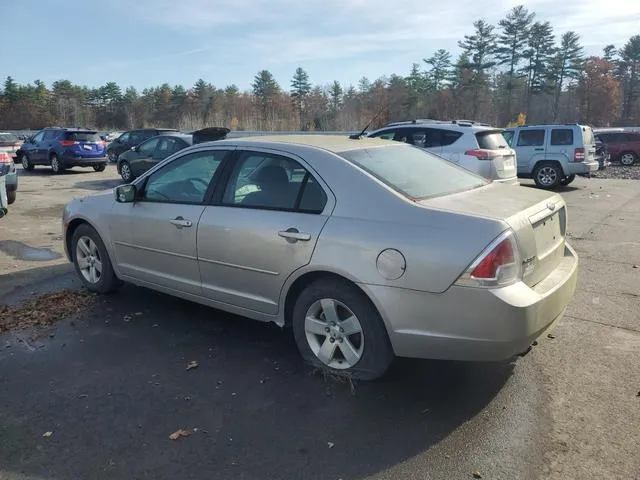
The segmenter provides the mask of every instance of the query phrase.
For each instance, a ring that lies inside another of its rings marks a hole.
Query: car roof
[[[198,145],[241,145],[247,147],[259,147],[259,146],[285,149],[289,146],[304,146],[317,148],[337,153],[371,147],[396,145],[399,143],[373,138],[369,138],[351,139],[347,136],[314,134],[307,135],[275,135],[243,137],[206,142]]]
[[[566,127],[591,128],[587,125],[582,125],[574,123],[568,123],[566,124],[531,124],[521,125],[513,127],[509,127],[508,130],[511,130],[519,128],[528,128],[532,127],[539,128],[553,128]]]
[[[463,123],[441,122],[435,121],[433,122],[398,122],[386,125],[378,129],[372,131],[371,133],[389,129],[406,128],[431,128],[455,131],[459,132],[498,131],[502,131],[504,129],[486,124],[481,124],[475,123],[471,124],[467,123]]]

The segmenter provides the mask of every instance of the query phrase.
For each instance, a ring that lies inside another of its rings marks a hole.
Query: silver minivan
[[[577,175],[587,175],[598,170],[599,165],[597,159],[595,137],[591,127],[577,124],[557,124],[555,125],[526,125],[505,129],[502,134],[517,154],[517,173],[519,178],[533,178],[538,187],[549,189],[570,184]]]

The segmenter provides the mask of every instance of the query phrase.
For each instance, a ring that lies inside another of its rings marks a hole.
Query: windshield
[[[65,140],[75,141],[92,142],[99,142],[103,139],[95,132],[65,132]]]
[[[15,143],[19,142],[19,140],[17,136],[9,133],[0,133],[0,142],[5,143]]]
[[[487,184],[486,180],[471,173],[419,148],[403,145],[376,147],[347,151],[338,154],[344,158],[371,174],[391,188],[409,198],[416,199],[438,196],[475,188]]]

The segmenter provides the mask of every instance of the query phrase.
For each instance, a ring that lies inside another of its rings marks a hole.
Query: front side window
[[[125,133],[121,135],[118,140],[122,143],[128,143],[130,140],[130,133]]]
[[[520,131],[517,146],[543,146],[544,144],[545,130],[540,129],[536,130],[524,129]]]
[[[58,130],[49,130],[45,132],[43,139],[43,141],[50,141],[57,137],[58,131]]]
[[[321,213],[327,201],[326,195],[322,188],[306,169],[294,160],[284,156],[255,152],[245,152],[238,158],[230,177],[223,196],[223,205],[238,206],[253,208],[299,211],[309,213]]]
[[[424,150],[402,146],[385,146],[359,149],[338,153],[344,158],[373,176],[389,187],[401,194],[412,199],[438,196],[460,191],[473,189],[487,184],[486,180],[460,167],[454,165]]]
[[[227,151],[213,150],[190,153],[178,158],[151,174],[144,185],[142,199],[147,201],[169,203],[201,204],[204,200],[208,189],[222,161],[228,153]]]
[[[35,135],[32,139],[32,142],[37,143],[41,142],[43,140],[45,133],[46,132],[39,132],[39,133]]]
[[[159,142],[159,138],[156,137],[139,145],[138,149],[138,153],[144,156],[148,156],[148,157],[152,156]]]
[[[558,146],[568,146],[573,145],[574,140],[573,135],[573,130],[569,129],[552,129],[551,133],[550,144]]]

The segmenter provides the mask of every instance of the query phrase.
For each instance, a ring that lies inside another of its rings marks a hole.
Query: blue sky
[[[248,90],[256,71],[269,69],[285,89],[296,67],[303,66],[314,84],[327,84],[335,79],[346,85],[355,84],[363,75],[373,79],[386,74],[407,74],[413,62],[419,62],[441,47],[458,54],[457,41],[472,30],[472,22],[480,16],[495,24],[511,7],[524,2],[507,0],[452,0],[441,2],[422,0],[383,1],[379,0],[234,0],[223,2],[215,0],[1,0],[0,8],[4,36],[0,44],[0,79],[10,75],[17,81],[25,83],[39,79],[48,84],[62,78],[94,87],[112,81],[141,88],[167,83],[191,86],[200,77],[221,88],[232,83]],[[558,36],[568,30],[578,31],[589,54],[598,54],[606,43],[621,46],[634,34],[640,34],[640,2],[625,0],[545,0],[533,0],[523,3],[542,20],[550,20]]]

